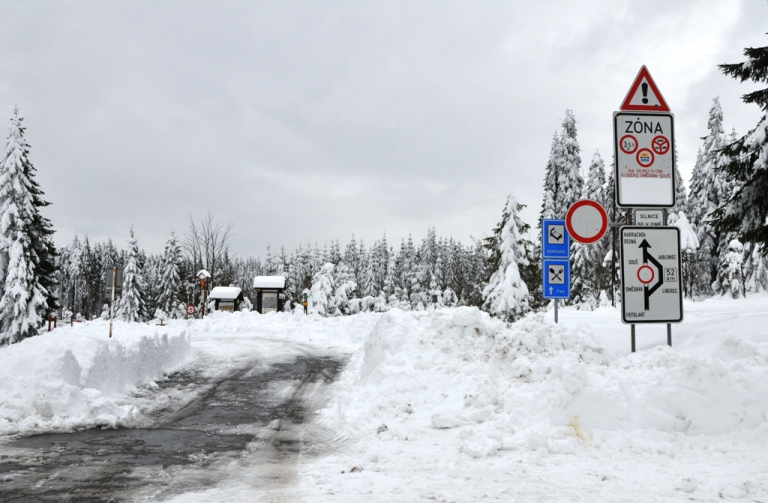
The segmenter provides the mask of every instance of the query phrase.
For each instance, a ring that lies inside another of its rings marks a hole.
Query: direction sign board
[[[659,90],[646,67],[642,66],[627,95],[621,105],[620,110],[625,111],[644,111],[669,112],[670,110]]]
[[[569,260],[543,260],[543,297],[546,299],[570,299],[570,264]]]
[[[680,230],[676,227],[660,227],[622,226],[621,234],[622,321],[627,324],[646,323],[666,323],[681,322],[683,317],[680,240]]]
[[[570,241],[568,233],[566,229],[565,220],[542,219],[542,258],[569,258],[570,248]]]
[[[624,112],[614,112],[614,123],[615,176],[617,181],[616,200],[619,207],[637,207],[664,208],[673,207],[675,203],[674,176],[675,169],[674,136],[674,121],[672,113]]]
[[[632,221],[635,225],[649,227],[660,227],[664,225],[664,211],[660,209],[636,209],[634,212],[634,217]]]
[[[604,208],[598,202],[587,199],[576,201],[569,209],[566,216],[566,227],[570,236],[578,242],[585,244],[591,244],[597,242],[604,236],[609,224],[607,214]]]

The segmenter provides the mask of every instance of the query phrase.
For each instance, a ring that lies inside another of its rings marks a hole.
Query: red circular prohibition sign
[[[585,244],[591,244],[597,242],[604,236],[608,226],[608,217],[604,208],[598,202],[591,200],[585,199],[576,202],[569,209],[566,216],[566,227],[570,236],[578,242]]]
[[[647,265],[643,265],[638,269],[637,274],[638,280],[642,283],[647,285],[651,283],[655,278],[655,272],[651,267]],[[650,277],[646,276],[650,273]],[[650,271],[648,272],[645,271]]]

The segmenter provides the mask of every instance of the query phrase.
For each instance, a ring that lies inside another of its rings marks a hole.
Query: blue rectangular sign
[[[570,299],[570,264],[569,260],[543,260],[543,297],[546,299]]]
[[[570,241],[568,233],[566,229],[565,220],[542,219],[542,257],[546,259],[549,258],[558,259],[565,259],[569,258]]]

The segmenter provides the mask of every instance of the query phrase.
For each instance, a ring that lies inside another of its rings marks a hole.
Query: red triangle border
[[[645,65],[643,65],[640,70],[630,89],[620,107],[620,111],[641,111],[664,112],[670,112],[670,109],[659,90]],[[646,79],[652,91],[657,96],[661,106],[641,105],[631,105],[630,101],[637,91],[644,77]]]

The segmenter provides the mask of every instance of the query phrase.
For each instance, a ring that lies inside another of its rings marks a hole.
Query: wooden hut
[[[221,286],[213,288],[208,298],[215,301],[215,310],[220,311],[227,311],[231,312],[239,310],[240,303],[244,300],[244,297],[241,289],[237,287],[224,287]]]
[[[264,314],[275,311],[283,311],[283,307],[285,302],[285,276],[258,276],[254,278],[253,287],[256,294],[256,309],[259,313]]]

